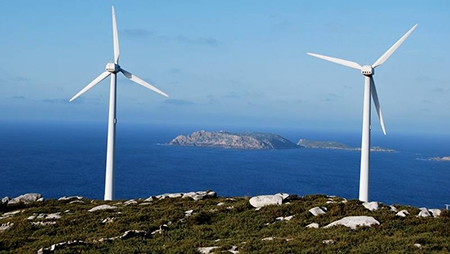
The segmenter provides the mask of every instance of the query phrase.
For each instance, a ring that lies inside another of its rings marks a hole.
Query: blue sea
[[[219,196],[249,196],[282,192],[299,195],[318,194],[334,195],[350,199],[358,199],[360,151],[314,149],[266,150],[239,150],[215,148],[180,147],[163,145],[180,134],[186,135],[198,129],[183,127],[156,127],[123,124],[117,126],[115,181],[117,199],[143,198],[164,193],[215,190]],[[104,191],[106,144],[106,125],[99,124],[73,125],[69,124],[5,123],[0,126],[0,197],[12,197],[31,192],[41,193],[46,199],[72,195],[79,195],[93,199],[102,199]],[[445,208],[445,204],[450,204],[450,163],[428,160],[432,157],[450,156],[450,137],[442,136],[394,133],[387,136],[373,135],[372,145],[398,150],[394,153],[380,152],[371,152],[370,200],[391,204],[401,204],[432,208]],[[360,133],[336,133],[294,130],[266,130],[281,135],[296,143],[300,138],[337,141],[356,147],[360,145]],[[252,129],[232,130],[228,131],[253,131]],[[211,132],[220,129],[206,129]]]

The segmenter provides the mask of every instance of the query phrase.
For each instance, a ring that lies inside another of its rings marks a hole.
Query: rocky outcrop
[[[214,147],[241,149],[263,150],[272,149],[284,149],[299,148],[294,143],[278,135],[269,133],[246,132],[242,133],[234,133],[222,131],[216,132],[207,132],[202,130],[193,133],[189,136],[180,135],[167,144],[169,145],[180,146]]]
[[[378,202],[372,201],[374,202],[364,202],[363,205],[365,208],[371,211],[375,211],[379,209],[379,205]]]
[[[33,202],[43,201],[43,198],[41,194],[37,193],[27,193],[14,198],[8,201],[7,205],[12,205],[21,203],[25,204],[29,204]]]
[[[270,205],[280,205],[284,202],[283,201],[289,198],[289,194],[283,193],[277,193],[279,194],[271,195],[263,195],[252,197],[249,201],[252,206],[256,208],[259,208]]]
[[[170,198],[190,198],[194,200],[195,201],[201,200],[207,198],[213,198],[217,196],[216,192],[209,190],[205,191],[201,191],[182,193],[167,193],[155,196],[156,197],[151,196],[148,198],[144,200],[147,201],[151,201],[155,198],[159,200],[161,199]]]
[[[112,206],[108,205],[104,204],[106,205],[101,205],[94,207],[87,211],[92,212],[103,210],[110,210],[118,208],[116,206]]]
[[[325,214],[327,209],[326,207],[316,207],[309,209],[309,211],[313,216],[317,216]]]
[[[334,227],[332,226],[342,225],[348,227],[352,229],[356,229],[358,226],[362,226],[369,227],[373,225],[379,225],[380,223],[372,217],[370,216],[350,216],[346,217],[343,217],[345,218],[333,222],[324,227],[325,228]]]

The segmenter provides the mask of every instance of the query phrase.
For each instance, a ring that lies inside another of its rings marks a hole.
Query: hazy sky
[[[355,61],[361,64],[372,64],[394,43],[415,24],[420,25],[383,66],[376,69],[375,80],[388,132],[446,132],[450,127],[450,46],[450,1],[262,1],[181,1],[2,1],[0,11],[0,121],[49,121],[82,123],[91,122],[106,123],[109,97],[109,78],[70,104],[68,100],[104,70],[107,62],[113,59],[111,12],[111,4],[116,8],[121,54],[120,65],[169,94],[167,99],[120,76],[118,80],[118,122],[139,123],[165,125],[246,126],[311,129],[342,130],[346,129],[357,130],[361,128],[364,77],[358,71],[308,56],[307,51]],[[380,133],[379,121],[373,111],[373,132]]]

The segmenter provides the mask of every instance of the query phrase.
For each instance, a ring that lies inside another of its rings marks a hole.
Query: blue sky
[[[364,78],[358,71],[308,56],[306,51],[337,57],[370,65],[417,22],[418,27],[385,64],[376,69],[375,80],[388,132],[446,133],[450,126],[450,79],[449,74],[450,1],[373,1],[369,4],[364,1],[181,1],[2,1],[0,11],[0,121],[42,121],[83,123],[92,122],[106,123],[109,93],[109,80],[105,80],[72,103],[67,101],[104,70],[106,63],[113,59],[111,13],[111,4],[116,8],[121,54],[120,65],[169,94],[167,99],[120,76],[118,80],[118,122],[162,125],[194,125],[216,127],[238,126],[249,129],[273,128],[339,130],[361,130]],[[372,117],[373,133],[382,133],[374,111]]]

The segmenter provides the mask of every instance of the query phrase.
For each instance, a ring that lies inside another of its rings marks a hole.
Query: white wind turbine
[[[386,135],[385,127],[379,102],[373,77],[375,68],[383,64],[391,55],[406,39],[414,30],[417,26],[417,23],[388,50],[372,65],[366,65],[362,66],[355,62],[345,60],[327,56],[311,53],[306,53],[312,56],[319,58],[352,68],[360,70],[362,75],[365,77],[364,96],[363,122],[362,129],[361,159],[360,170],[360,179],[359,200],[366,202],[369,200],[369,168],[370,148],[371,102],[370,96],[372,96],[374,103],[380,122],[383,133]]]
[[[115,142],[115,126],[117,122],[116,115],[116,95],[117,73],[120,72],[127,78],[136,83],[152,90],[164,96],[168,97],[168,95],[131,73],[120,67],[118,63],[120,54],[119,45],[117,26],[116,22],[114,6],[112,6],[113,41],[114,49],[114,63],[107,63],[106,67],[106,71],[101,74],[91,82],[78,93],[70,99],[70,102],[74,100],[109,76],[111,75],[110,90],[109,112],[108,125],[107,151],[106,166],[105,189],[104,200],[112,200],[114,197],[114,164]]]

